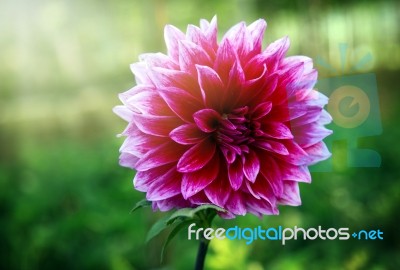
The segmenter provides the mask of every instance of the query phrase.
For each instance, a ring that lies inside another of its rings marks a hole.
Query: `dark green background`
[[[313,172],[313,184],[301,184],[303,207],[280,207],[281,214],[260,219],[252,216],[240,217],[234,220],[217,220],[216,225],[226,228],[233,226],[259,226],[348,227],[352,230],[377,229],[384,231],[384,241],[360,241],[352,239],[345,241],[292,241],[283,246],[279,243],[258,241],[249,246],[242,241],[213,241],[206,261],[207,269],[243,269],[250,270],[273,269],[400,269],[399,205],[400,201],[399,121],[400,107],[399,79],[400,61],[399,4],[394,1],[172,1],[50,0],[4,0],[0,5],[0,269],[192,269],[197,247],[196,241],[188,241],[185,230],[168,247],[164,264],[160,264],[158,259],[165,234],[144,245],[145,235],[151,225],[164,214],[145,209],[129,214],[131,207],[145,195],[132,189],[133,171],[118,166],[118,150],[123,140],[116,137],[126,124],[111,112],[112,107],[120,103],[116,95],[134,86],[134,80],[128,64],[137,61],[139,53],[165,51],[163,28],[167,22],[185,30],[187,24],[198,24],[200,18],[210,19],[217,13],[220,36],[232,25],[243,20],[249,23],[259,18],[267,19],[268,26],[264,45],[288,34],[292,43],[289,55],[301,54],[323,59],[337,71],[318,66],[321,78],[368,73],[376,74],[379,99],[382,134],[358,139],[359,146],[379,151],[382,161],[381,168],[349,168],[346,164],[347,139],[334,142],[333,172]],[[373,59],[358,70],[349,71],[366,53],[371,53]],[[349,44],[344,63],[339,50],[339,43]]]

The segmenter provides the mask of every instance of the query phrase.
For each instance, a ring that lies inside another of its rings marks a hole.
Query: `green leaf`
[[[138,209],[143,207],[147,207],[151,205],[151,202],[146,200],[147,199],[144,199],[136,203],[132,210],[129,212],[132,213]]]
[[[150,229],[147,235],[146,239],[146,243],[147,243],[152,239],[159,234],[170,225],[168,223],[167,225],[167,220],[171,217],[169,216],[165,216],[156,222]]]
[[[197,213],[203,210],[209,209],[213,209],[217,211],[224,212],[226,211],[224,209],[214,205],[210,204],[205,204],[200,206],[199,206],[196,208],[184,208],[180,209],[173,213],[167,221],[168,224],[172,224],[177,218],[182,218],[187,219],[185,218],[192,219],[193,219]]]
[[[170,233],[167,238],[162,247],[161,252],[161,263],[162,263],[164,255],[165,248],[166,248],[169,243],[177,234],[180,231],[185,227],[190,224],[193,223],[193,220],[188,220],[178,223]]]
[[[167,221],[168,224],[172,224],[177,218],[193,218],[193,215],[191,214],[192,208],[181,208],[173,213]]]
[[[193,213],[194,214],[202,210],[209,209],[213,209],[219,212],[226,212],[226,210],[222,208],[215,205],[209,204],[203,204],[196,208],[192,209]]]

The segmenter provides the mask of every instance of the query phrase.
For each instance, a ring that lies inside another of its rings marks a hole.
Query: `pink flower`
[[[278,204],[297,206],[301,204],[298,182],[311,182],[311,177],[307,166],[328,158],[330,154],[322,140],[332,132],[323,126],[331,121],[331,117],[323,108],[329,99],[313,89],[317,79],[317,73],[310,58],[303,56],[284,57],[290,45],[287,37],[277,40],[262,51],[262,39],[267,23],[261,19],[247,26],[243,21],[231,28],[223,37],[221,42],[217,43],[217,21],[215,17],[210,21],[201,20],[200,28],[190,24],[185,34],[170,24],[165,29],[165,39],[169,55],[154,53],[140,55],[140,62],[130,65],[138,85],[119,96],[124,105],[115,107],[115,112],[129,123],[123,134],[126,138],[121,148],[120,164],[136,170],[133,187],[145,193],[147,200],[152,201],[153,209],[167,211],[173,208],[194,207],[203,204],[214,204],[227,210],[225,218],[243,215],[249,212],[259,216],[278,214]]]

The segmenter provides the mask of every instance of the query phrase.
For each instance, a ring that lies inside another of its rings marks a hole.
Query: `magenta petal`
[[[299,192],[298,182],[292,181],[284,181],[284,189],[282,194],[280,198],[279,199],[279,203],[282,204],[286,205],[297,206],[301,205],[300,190]]]
[[[192,196],[202,190],[207,186],[213,181],[214,181],[217,176],[219,172],[219,160],[218,155],[214,155],[214,158],[205,166],[201,169],[195,172],[187,173],[183,175],[181,187],[183,197],[186,199]]]
[[[275,122],[269,121],[268,123],[264,124],[263,123],[263,128],[265,136],[270,137],[276,139],[293,139],[293,136],[291,130],[284,124],[279,122]]]
[[[252,113],[252,118],[255,120],[257,120],[264,117],[265,116],[271,111],[272,107],[272,103],[269,101],[265,102],[263,102],[257,105],[255,108]]]
[[[166,199],[155,201],[153,201],[153,210],[158,209],[161,211],[169,211],[174,208],[186,208],[191,206],[191,205],[188,201],[183,198],[181,194],[178,194],[174,196]]]
[[[296,166],[288,163],[282,162],[278,165],[280,165],[282,173],[282,179],[284,180],[288,180],[300,182],[310,183],[311,181],[311,175],[307,166]]]
[[[202,96],[201,93],[200,88],[197,82],[189,73],[178,70],[173,70],[162,68],[153,68],[151,73],[152,79],[153,77],[154,82],[159,89],[163,88],[174,87],[182,89],[186,91],[190,94],[197,99],[202,100]]]
[[[198,127],[203,131],[209,133],[215,131],[218,126],[219,123],[221,118],[220,114],[216,111],[212,109],[202,109],[204,110],[200,110],[193,115],[194,120]]]
[[[172,130],[176,127],[181,125],[182,121],[178,118],[174,116],[156,116],[152,115],[134,114],[133,119],[138,128],[143,132],[150,135],[167,137]]]
[[[249,181],[254,183],[254,181],[255,181],[260,169],[260,162],[255,152],[253,151],[251,149],[247,155],[246,154],[244,159],[243,170],[244,174]]]
[[[254,191],[252,192],[258,195],[254,197],[258,197],[269,202],[271,206],[276,206],[276,196],[271,186],[271,185],[265,177],[261,174],[260,173],[253,185],[249,183],[249,187]]]
[[[181,178],[182,176],[178,173],[174,167],[172,168],[156,180],[149,186],[148,191],[146,195],[146,199],[150,201],[164,200],[165,199],[170,198],[176,195],[180,194],[181,190],[180,188],[181,184]]]
[[[145,154],[150,150],[157,147],[161,144],[165,142],[164,138],[145,134],[136,128],[132,130],[120,148],[120,152],[124,152],[132,154],[138,157],[142,157]]]
[[[243,164],[241,160],[242,159],[236,158],[234,162],[233,163],[228,165],[228,173],[230,184],[233,190],[238,190],[242,184],[243,180],[243,175],[244,177],[243,170]]]
[[[223,110],[227,111],[231,111],[237,103],[237,102],[241,97],[241,92],[243,92],[242,88],[245,84],[245,75],[239,60],[236,60],[231,68],[229,72],[229,78],[227,86],[224,90],[222,101],[224,102],[223,106]],[[221,100],[221,98],[219,95],[218,99]]]
[[[225,168],[221,166],[219,174],[215,181],[214,181],[205,188],[205,193],[206,195],[212,203],[218,206],[223,207],[224,207],[227,201],[232,190],[229,183],[227,173]]]
[[[201,29],[196,26],[192,25],[187,26],[187,31],[186,35],[188,39],[189,40],[195,44],[200,45],[205,51],[209,56],[211,59],[215,58],[214,44],[207,38],[206,33],[204,33]]]
[[[308,157],[308,153],[295,142],[293,140],[290,140],[286,141],[285,146],[290,154],[291,155],[276,156],[279,158],[291,164],[296,165],[309,165],[306,163],[310,162],[310,158]]]
[[[223,38],[224,41],[224,39],[228,39],[232,45],[232,46],[237,53],[239,57],[245,57],[249,52],[252,49],[251,38],[248,32],[247,31],[246,26],[244,22],[241,22],[234,26],[230,29],[228,31]]]
[[[289,155],[289,151],[288,150],[283,143],[277,142],[278,141],[269,140],[262,138],[260,139],[259,139],[253,144],[263,149],[277,154],[286,156]]]
[[[179,88],[171,87],[166,88],[158,89],[159,93],[171,109],[173,111],[183,120],[187,122],[191,122],[193,118],[192,114],[201,108],[201,103],[197,99],[187,92]]]
[[[265,20],[261,19],[259,19],[248,26],[247,29],[250,33],[251,36],[253,40],[253,51],[255,51],[255,53],[261,53],[262,41],[267,24]]]
[[[282,173],[276,161],[272,158],[265,154],[260,156],[260,171],[261,173],[265,178],[267,180],[273,191],[276,196],[280,196],[282,194],[283,190],[283,184]]]
[[[132,108],[139,112],[143,114],[158,115],[163,115],[167,116],[169,115],[173,115],[173,113],[170,109],[165,102],[156,91],[143,91],[129,98],[127,102]]]
[[[186,40],[181,40],[179,46],[180,53],[179,56],[179,63],[182,71],[188,72],[194,76],[196,75],[196,64],[200,65],[211,66],[211,60],[208,54],[204,50],[204,49],[197,45],[191,42]]]
[[[135,76],[135,79],[138,84],[151,85],[149,86],[153,85],[153,82],[150,76],[149,75],[149,69],[145,63],[143,62],[137,62],[139,63],[134,63],[130,65],[130,68],[132,72]]]
[[[180,144],[189,145],[198,143],[205,139],[207,135],[200,130],[199,129],[196,125],[192,124],[187,124],[180,126],[171,131],[170,135],[171,139]]]
[[[226,204],[226,207],[229,212],[231,212],[236,215],[240,215],[244,216],[246,214],[246,210],[245,203],[241,194],[242,193],[236,192],[232,192]]]
[[[144,171],[163,165],[178,161],[181,157],[186,148],[176,143],[171,141],[167,141],[167,142],[163,144],[156,148],[153,148],[140,158],[140,159],[136,164],[136,170],[140,171]]]
[[[148,67],[162,67],[171,69],[175,69],[178,67],[176,63],[168,56],[164,54],[160,53],[147,53],[139,55],[139,60],[144,62],[146,63]]]
[[[231,68],[234,64],[237,58],[237,55],[228,39],[224,39],[226,40],[223,40],[218,48],[214,68],[216,70],[220,77],[222,81],[226,84],[229,80],[229,73]]]
[[[134,113],[128,108],[127,107],[122,105],[118,105],[113,108],[113,112],[119,116],[126,121],[129,122],[131,121]]]
[[[134,169],[135,168],[137,163],[139,159],[138,157],[130,153],[124,152],[122,153],[121,154],[119,160],[119,164],[122,166]]]
[[[202,168],[210,161],[214,154],[216,149],[216,144],[207,138],[206,140],[193,146],[182,155],[178,162],[177,167],[178,171],[186,173],[189,172],[193,172],[198,170]]]
[[[171,169],[171,165],[163,165],[165,166],[156,167],[152,169],[146,170],[148,171],[137,171],[133,180],[134,187],[138,190],[143,192],[147,192],[150,185],[159,178],[165,174]]]
[[[271,205],[268,201],[262,200],[258,200],[252,197],[246,196],[245,200],[246,202],[248,212],[253,213],[253,214],[258,216],[267,215],[276,215],[280,213],[276,207],[276,206]]]
[[[218,74],[211,68],[207,66],[196,65],[196,67],[198,74],[199,85],[200,85],[202,91],[203,99],[207,107],[218,109],[221,102],[221,95],[223,95],[223,90],[224,86]]]
[[[308,124],[314,122],[318,120],[322,112],[322,108],[318,108],[313,107],[315,108],[309,108],[305,114],[298,117],[290,122],[291,126],[292,127],[296,127]],[[302,105],[305,107],[306,107],[303,103]]]
[[[266,65],[267,63],[268,70],[272,72],[273,71],[277,69],[279,63],[286,53],[289,48],[290,44],[289,38],[288,37],[284,37],[270,44],[264,52],[264,54],[268,56],[267,59],[268,59]]]
[[[177,62],[179,61],[179,41],[185,39],[185,35],[177,28],[171,25],[167,25],[164,29],[164,36],[169,56]]]
[[[307,165],[309,166],[326,159],[330,157],[332,155],[331,154],[323,141],[322,141],[315,144],[304,149],[307,154],[308,154],[306,164]]]
[[[304,149],[321,141],[326,137],[333,133],[332,132],[332,131],[327,129],[324,127],[316,123],[312,123],[304,126],[294,128],[295,141]]]

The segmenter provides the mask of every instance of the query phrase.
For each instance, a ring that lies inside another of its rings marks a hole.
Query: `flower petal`
[[[224,39],[221,43],[218,48],[215,62],[214,67],[221,79],[224,84],[227,84],[229,80],[229,73],[237,58],[237,55],[228,39]]]
[[[237,53],[240,59],[247,55],[252,48],[251,38],[249,33],[247,31],[246,26],[244,22],[240,22],[228,30],[226,34],[224,36],[222,40],[226,39],[230,41],[230,45],[231,43],[233,48]]]
[[[127,106],[142,114],[161,115],[167,116],[168,115],[174,115],[173,113],[164,101],[156,91],[143,91],[131,97],[127,101]]]
[[[226,203],[226,209],[236,215],[240,215],[244,216],[246,213],[245,201],[244,200],[241,193],[237,192],[232,192],[230,195],[230,196]]]
[[[216,205],[224,208],[227,201],[232,190],[229,183],[226,169],[223,165],[219,170],[219,174],[217,178],[210,184],[204,190],[206,195],[212,203]]]
[[[269,45],[263,53],[267,56],[267,60],[268,59],[266,63],[269,71],[272,72],[276,70],[280,62],[286,53],[289,48],[290,44],[289,38],[288,37],[284,37],[278,40],[277,40]]]
[[[284,187],[283,192],[280,198],[279,199],[279,203],[282,204],[286,205],[297,206],[301,205],[300,190],[299,192],[298,182],[294,181],[284,181]]]
[[[132,154],[138,157],[141,157],[150,150],[157,147],[165,142],[165,139],[161,137],[145,134],[136,128],[132,130],[132,131],[121,146],[120,148],[120,152],[124,152]]]
[[[120,154],[119,160],[119,164],[124,167],[132,168],[133,169],[135,168],[137,163],[139,159],[138,157],[130,153],[124,152]]]
[[[208,55],[209,55],[210,59],[215,59],[215,52],[212,40],[208,39],[206,35],[199,27],[192,25],[188,25],[186,34],[187,38],[187,39],[203,48]]]
[[[180,188],[181,184],[181,178],[182,176],[178,173],[174,167],[173,167],[160,177],[153,182],[149,187],[146,195],[146,199],[150,201],[164,200],[165,199],[170,198],[176,195],[180,194],[181,190]]]
[[[197,99],[187,92],[179,88],[173,87],[166,88],[162,88],[157,90],[163,99],[168,105],[170,109],[174,112],[183,120],[187,122],[192,122],[194,113],[201,108],[201,104]]]
[[[177,161],[180,159],[186,148],[186,147],[182,146],[171,141],[167,141],[167,142],[163,144],[156,148],[153,148],[140,158],[140,159],[136,164],[136,170],[140,171],[144,171]]]
[[[310,166],[318,162],[328,159],[331,155],[331,154],[323,141],[321,141],[311,146],[304,148],[305,152],[307,152],[306,165]]]
[[[210,140],[207,139],[193,146],[182,155],[178,162],[177,167],[178,171],[183,173],[192,172],[196,171],[202,168],[210,161],[214,154],[216,149],[216,144]]]
[[[199,85],[200,85],[203,97],[204,102],[206,107],[213,108],[217,110],[219,109],[221,101],[221,96],[224,92],[224,86],[218,74],[211,68],[207,66],[196,65],[198,76]]]
[[[282,173],[282,179],[284,180],[288,180],[300,182],[310,183],[311,181],[311,175],[307,166],[296,166],[288,163],[282,162],[280,162],[279,165],[281,169]]]
[[[304,126],[294,128],[294,132],[295,140],[302,148],[306,148],[317,143],[321,141],[326,137],[332,134],[332,130],[329,130],[317,123],[312,123]]]
[[[181,70],[189,73],[195,76],[196,74],[196,69],[195,65],[197,64],[202,65],[211,66],[211,60],[208,54],[204,50],[204,49],[197,45],[189,41],[185,40],[181,40],[179,44],[179,62]]]
[[[272,158],[266,154],[262,154],[259,158],[260,162],[260,171],[262,175],[267,180],[273,191],[276,196],[280,196],[282,194],[283,190],[283,185],[282,174],[277,162]]]
[[[221,117],[219,113],[212,109],[202,109],[204,110],[200,110],[193,115],[194,120],[197,125],[200,129],[201,130],[207,133],[208,133],[212,132],[216,130],[220,121]]]
[[[249,153],[244,155],[244,157],[243,170],[244,174],[249,181],[254,183],[254,182],[256,179],[260,169],[260,162],[255,152],[251,150],[250,149]]]
[[[257,120],[264,117],[265,116],[271,111],[272,107],[272,103],[269,101],[265,102],[263,102],[258,104],[252,112],[252,119]]]
[[[133,121],[141,131],[145,133],[150,135],[167,137],[172,130],[183,123],[180,119],[174,116],[157,116],[153,115],[133,114]]]
[[[139,55],[139,60],[146,63],[148,67],[162,67],[172,69],[176,69],[178,68],[177,64],[173,61],[172,61],[170,57],[162,53],[147,53]]]
[[[186,124],[178,127],[171,131],[170,135],[171,139],[180,144],[189,145],[198,143],[206,138],[207,135],[201,131],[199,129],[196,125],[192,124]]]
[[[183,197],[186,199],[196,194],[207,186],[213,181],[215,180],[219,172],[219,166],[220,166],[218,153],[217,153],[203,168],[197,171],[189,173],[184,173],[182,180],[181,189]]]
[[[288,140],[285,142],[285,146],[290,154],[288,155],[277,155],[276,157],[294,165],[307,165],[307,162],[310,162],[310,158],[308,157],[308,153],[294,141],[292,140]]]
[[[196,79],[192,77],[189,73],[178,70],[173,70],[162,68],[155,67],[151,71],[151,75],[154,82],[158,88],[162,88],[175,87],[182,89],[186,91],[196,98],[202,101],[201,91]]]
[[[293,135],[291,130],[284,124],[279,122],[274,122],[268,121],[270,122],[264,123],[263,122],[262,129],[264,136],[276,139],[293,139]]]
[[[138,191],[147,192],[150,185],[159,178],[164,175],[171,169],[171,165],[167,165],[161,166],[150,169],[146,171],[137,171],[133,180],[133,182],[134,188],[138,190]]]
[[[138,62],[130,65],[130,68],[132,72],[135,76],[136,83],[138,84],[153,85],[153,82],[150,76],[149,75],[149,70],[147,66],[144,62]]]
[[[243,180],[243,175],[244,177],[243,170],[243,164],[241,159],[239,158],[237,158],[233,163],[228,165],[228,176],[232,189],[236,191],[237,190],[241,187]]]
[[[251,36],[253,40],[253,50],[255,53],[259,53],[261,52],[262,42],[265,30],[267,26],[267,24],[265,20],[261,19],[259,19],[248,26],[247,29],[250,33]]]
[[[132,119],[134,113],[128,108],[127,107],[122,105],[118,105],[113,108],[113,112],[119,116],[124,120],[128,122],[130,122]]]
[[[178,63],[179,61],[179,42],[180,40],[184,40],[186,38],[184,34],[177,28],[174,26],[170,25],[166,25],[164,29],[164,36],[169,56]]]
[[[253,213],[253,214],[261,217],[263,215],[278,215],[279,213],[278,208],[277,210],[276,206],[271,205],[268,201],[264,200],[258,200],[253,197],[251,197],[247,195],[244,200],[246,201],[246,204],[248,212]]]
[[[261,138],[256,141],[252,144],[260,148],[277,154],[286,156],[289,155],[289,152],[285,145],[281,143],[276,141],[270,140],[263,138]]]

